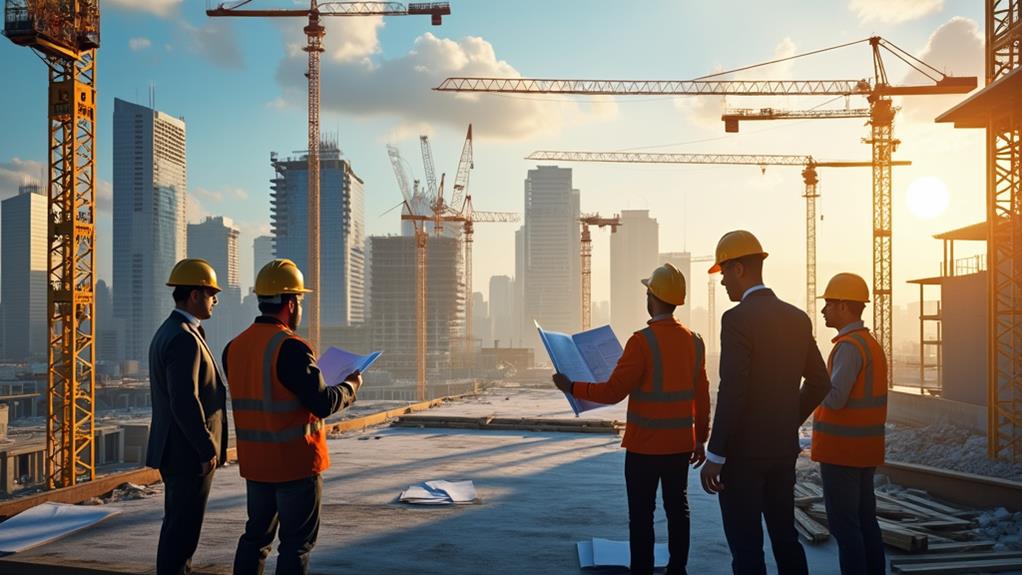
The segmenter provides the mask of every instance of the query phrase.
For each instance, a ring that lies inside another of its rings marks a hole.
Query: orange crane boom
[[[442,16],[450,14],[449,2],[412,3],[407,6],[397,2],[344,2],[309,0],[309,8],[275,9],[241,9],[253,0],[237,0],[233,2],[223,2],[206,10],[208,17],[264,17],[269,18],[292,17],[308,18],[308,23],[303,29],[307,38],[307,43],[303,50],[308,53],[307,77],[308,81],[308,189],[307,216],[308,254],[305,273],[306,287],[312,290],[306,297],[306,315],[307,337],[314,351],[318,351],[320,326],[320,212],[319,208],[320,192],[319,148],[320,142],[320,55],[324,51],[323,42],[327,29],[320,22],[320,16],[353,17],[380,16],[429,15],[433,25],[441,24]]]
[[[34,2],[26,0],[8,0],[5,4],[4,34],[15,44],[33,49],[49,67],[47,219],[47,274],[48,354],[46,444],[47,489],[73,486],[80,481],[95,479],[95,226],[96,55],[100,38],[100,13],[98,0],[67,0],[60,2]]]
[[[758,165],[763,171],[768,166],[795,166],[803,168],[802,173],[805,186],[806,210],[806,311],[813,323],[814,334],[817,325],[816,308],[816,217],[818,193],[817,188],[818,181],[817,168],[872,167],[872,162],[850,161],[817,161],[810,155],[754,154],[715,154],[615,152],[536,151],[525,158],[531,160],[618,163],[690,164],[731,165]],[[892,161],[892,165],[899,166],[911,165],[910,161]]]
[[[866,142],[872,145],[873,191],[873,291],[874,330],[889,360],[888,385],[893,385],[892,256],[891,232],[892,210],[891,156],[898,143],[892,136],[894,112],[891,96],[966,94],[977,86],[976,77],[950,77],[882,38],[877,36],[796,56],[800,57],[868,42],[872,53],[873,80],[722,80],[710,79],[771,63],[769,62],[723,72],[693,80],[594,80],[470,77],[447,78],[434,90],[457,92],[523,93],[575,95],[680,95],[799,96],[829,95],[834,96],[865,96],[869,104],[871,133]],[[930,84],[897,86],[889,84],[881,51],[888,52],[925,76]]]

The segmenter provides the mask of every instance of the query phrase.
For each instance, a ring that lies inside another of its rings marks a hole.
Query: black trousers
[[[658,484],[662,489],[662,499],[667,518],[670,559],[667,571],[668,575],[685,575],[690,541],[690,516],[687,498],[687,476],[691,452],[666,455],[647,455],[627,451],[625,461],[625,479],[628,499],[631,573],[645,575],[653,573],[655,536],[654,529],[654,516]]]
[[[876,516],[876,503],[873,480],[875,467],[860,468],[821,463],[820,468],[829,528],[838,543],[841,571],[842,575],[883,575],[887,569],[881,531]]]
[[[807,560],[795,529],[794,510],[795,457],[760,459],[729,457],[724,465],[721,475],[724,488],[719,494],[724,530],[732,555],[732,570],[735,575],[766,575],[763,547],[762,521],[765,520],[779,575],[804,575],[808,573]]]
[[[280,540],[276,570],[277,575],[307,574],[310,554],[316,541],[320,524],[320,510],[322,487],[322,477],[318,474],[310,477],[283,483],[269,483],[247,480],[247,505],[248,517],[244,533],[239,540],[234,562],[234,575],[263,574],[264,564],[279,529]]]
[[[168,473],[161,469],[161,477],[165,485],[165,506],[157,552],[157,575],[186,575],[191,573],[191,560],[199,541],[206,506],[215,470],[204,476],[193,473]]]

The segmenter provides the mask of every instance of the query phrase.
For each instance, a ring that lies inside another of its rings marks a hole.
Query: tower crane
[[[100,13],[98,0],[8,0],[5,5],[4,34],[15,44],[32,49],[49,68],[48,134],[47,231],[48,260],[47,277],[48,350],[46,452],[47,489],[64,488],[95,477],[95,306],[94,290],[95,278],[95,205],[96,57],[100,42]]]
[[[870,108],[837,109],[787,110],[772,108],[729,108],[723,113],[721,118],[725,125],[725,132],[732,133],[738,132],[739,122],[744,121],[825,119],[870,118]]]
[[[796,56],[801,57],[864,43],[870,45],[874,75],[872,80],[720,80],[714,78],[740,71],[731,70],[691,80],[595,80],[471,77],[453,77],[445,80],[434,90],[457,92],[558,94],[565,95],[703,95],[766,96],[864,96],[869,104],[871,133],[865,142],[872,145],[873,193],[873,268],[874,330],[892,366],[892,337],[891,156],[898,142],[891,134],[895,113],[891,97],[968,93],[976,87],[977,78],[946,75],[883,38],[876,36]],[[919,85],[893,85],[889,83],[881,51],[886,51],[924,75],[930,83]],[[893,384],[893,366],[888,372],[888,385]],[[768,62],[742,68],[741,70],[768,65]]]
[[[717,349],[716,320],[716,307],[715,303],[716,295],[716,284],[714,276],[708,274],[707,296],[708,318],[708,326],[707,335],[709,343],[709,350],[713,351]],[[715,261],[715,256],[711,255],[701,256],[690,259],[690,263],[709,263]]]
[[[541,151],[536,151],[525,158],[531,160],[625,163],[740,165],[755,165],[765,172],[766,166],[794,166],[803,168],[802,173],[805,188],[803,196],[806,200],[806,311],[813,323],[814,335],[816,326],[816,218],[818,193],[817,186],[819,180],[816,168],[835,168],[872,167],[872,162],[840,161],[818,161],[808,155],[788,155],[766,154],[760,155],[738,154],[694,154],[615,152]],[[892,161],[891,165],[900,166],[911,165],[910,161]]]
[[[220,17],[307,18],[308,24],[303,28],[307,41],[304,51],[308,53],[308,65],[306,74],[308,81],[308,191],[307,214],[308,254],[305,277],[308,286],[312,291],[306,297],[306,322],[308,339],[313,349],[318,349],[320,325],[320,205],[320,174],[319,157],[320,135],[320,61],[326,29],[320,21],[321,17],[344,17],[429,15],[433,25],[440,25],[443,16],[450,14],[449,2],[410,3],[406,6],[398,2],[345,2],[309,0],[307,8],[289,8],[241,9],[254,0],[235,0],[228,2],[222,2],[205,10],[208,17]]]
[[[591,329],[592,304],[591,299],[591,252],[592,246],[590,226],[605,227],[610,227],[612,234],[616,232],[618,226],[622,225],[618,213],[609,218],[602,217],[598,214],[585,214],[580,218],[581,228],[581,273],[582,295],[582,331]]]

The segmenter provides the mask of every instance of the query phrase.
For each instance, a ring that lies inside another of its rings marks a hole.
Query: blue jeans
[[[845,575],[884,575],[886,563],[881,531],[876,517],[876,504],[873,479],[876,467],[860,468],[821,463],[820,467],[829,528],[838,543],[841,573]]]

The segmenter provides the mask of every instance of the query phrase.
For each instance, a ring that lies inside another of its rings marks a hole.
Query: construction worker
[[[696,467],[704,462],[704,448],[709,426],[709,387],[704,364],[705,350],[702,339],[673,318],[674,309],[685,302],[686,286],[683,274],[669,262],[652,271],[650,278],[641,280],[646,287],[647,310],[651,318],[647,327],[632,334],[609,380],[605,383],[573,382],[559,372],[552,377],[560,390],[577,398],[607,404],[615,404],[628,397],[627,421],[622,445],[625,449],[625,479],[628,499],[631,573],[649,575],[654,569],[654,514],[658,484],[661,488],[668,524],[670,561],[666,572],[672,575],[685,574],[689,551],[690,521],[687,497],[687,472],[689,463]]]
[[[318,536],[322,485],[321,473],[330,466],[323,419],[353,403],[362,379],[359,373],[351,373],[341,385],[325,386],[312,348],[295,333],[301,321],[303,295],[312,291],[304,288],[303,274],[290,259],[275,259],[262,267],[256,278],[255,289],[261,314],[252,325],[231,341],[224,350],[224,366],[229,377],[240,475],[246,479],[248,519],[236,551],[233,570],[236,575],[261,574],[279,527],[280,540],[276,570],[278,574],[308,573],[309,556]]]
[[[201,320],[210,319],[220,290],[214,269],[203,259],[183,259],[173,267],[166,285],[173,287],[174,310],[155,333],[149,349],[149,359],[152,417],[145,465],[158,469],[165,486],[164,514],[157,551],[157,574],[189,574],[191,561],[198,543],[215,468],[226,461],[228,426],[226,416],[226,380],[206,342]]]
[[[807,574],[806,557],[795,530],[794,503],[795,462],[799,452],[798,429],[831,388],[829,378],[812,332],[811,320],[803,311],[783,301],[763,284],[762,267],[767,255],[754,235],[741,229],[727,233],[719,240],[710,274],[720,272],[730,300],[741,303],[724,313],[721,320],[720,380],[711,435],[701,476],[704,491],[718,494],[725,534],[732,554],[732,569],[735,574],[765,574],[762,521],[766,523],[776,563],[780,574]]]
[[[819,463],[829,527],[838,544],[842,575],[859,574],[873,575],[885,573],[886,562],[881,531],[877,520],[873,478],[876,467],[884,462],[887,403],[887,362],[882,348],[864,325],[862,314],[869,297],[869,290],[863,278],[852,273],[839,273],[830,280],[822,297],[826,301],[822,312],[827,326],[838,330],[828,362],[832,388],[814,414],[811,458]]]

